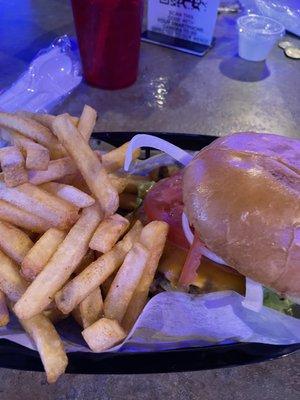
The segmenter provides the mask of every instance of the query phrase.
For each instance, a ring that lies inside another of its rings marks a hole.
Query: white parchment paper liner
[[[243,296],[231,291],[225,291],[201,295],[192,295],[179,292],[163,292],[152,298],[146,306],[130,334],[123,344],[111,350],[116,351],[152,351],[201,346],[206,346],[238,342],[250,342],[281,345],[300,343],[300,320],[265,307],[258,313],[245,308],[242,304]],[[66,320],[57,325],[59,332],[62,336],[68,352],[81,351],[89,351],[80,335],[80,328],[76,323],[70,320]],[[5,338],[29,348],[34,348],[33,344],[14,318],[7,327],[0,329],[0,337]]]

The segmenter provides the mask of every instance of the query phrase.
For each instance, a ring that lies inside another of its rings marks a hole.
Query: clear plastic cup
[[[284,34],[284,26],[280,23],[268,17],[256,15],[246,15],[241,17],[237,20],[239,35],[239,56],[244,59],[251,61],[261,61],[265,60],[275,44]]]

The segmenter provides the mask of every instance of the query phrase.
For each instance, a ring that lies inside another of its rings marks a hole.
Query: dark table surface
[[[132,87],[119,91],[104,91],[81,84],[68,99],[57,108],[56,112],[67,111],[78,116],[86,102],[95,107],[101,117],[96,125],[96,130],[125,130],[186,132],[222,135],[236,131],[251,131],[279,133],[288,136],[299,136],[300,116],[300,61],[288,59],[280,48],[275,47],[266,63],[247,62],[237,57],[237,36],[235,24],[236,15],[228,14],[219,17],[215,33],[216,45],[205,57],[201,58],[149,44],[143,43],[141,50],[140,72],[138,80]],[[72,18],[69,1],[63,0],[13,0],[7,1],[1,0],[0,25],[0,88],[11,84],[26,67],[39,50],[46,47],[56,38],[63,34],[74,34]],[[300,46],[300,39],[291,39]]]
[[[247,131],[272,132],[295,137],[300,136],[300,62],[286,58],[281,49],[275,47],[266,63],[251,63],[237,58],[237,41],[235,25],[235,15],[223,15],[218,18],[216,30],[216,45],[203,59],[153,45],[142,43],[140,73],[137,83],[125,90],[111,92],[92,88],[83,83],[61,104],[56,108],[55,112],[68,112],[78,116],[86,102],[96,108],[100,116],[96,127],[97,131],[166,131],[222,135],[236,131]],[[0,370],[0,399],[87,399],[201,399],[252,399],[277,400],[284,399],[295,400],[300,398],[300,353],[279,360],[243,367],[200,372],[127,376],[104,376],[66,375],[54,386],[47,388],[44,374],[4,370]],[[48,46],[54,39],[63,34],[75,34],[69,0],[0,0],[0,90],[13,83],[40,49]],[[292,36],[292,42],[300,45],[300,40]]]

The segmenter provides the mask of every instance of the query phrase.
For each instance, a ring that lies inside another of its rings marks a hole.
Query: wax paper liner
[[[123,343],[109,351],[153,351],[233,343],[238,342],[249,342],[281,345],[300,343],[300,320],[265,307],[258,313],[245,308],[242,304],[243,296],[231,291],[225,291],[201,295],[194,295],[178,292],[163,292],[154,297],[149,301],[128,337]],[[85,345],[80,333],[80,328],[71,318],[57,324],[57,328],[64,341],[67,352],[82,351],[90,351]],[[8,326],[0,329],[0,336],[30,348],[35,347],[14,318]]]

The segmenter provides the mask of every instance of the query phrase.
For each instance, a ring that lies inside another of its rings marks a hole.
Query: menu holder
[[[142,41],[149,42],[199,56],[203,56],[214,44],[213,34],[215,26],[220,0],[148,0],[147,29],[142,35]]]

